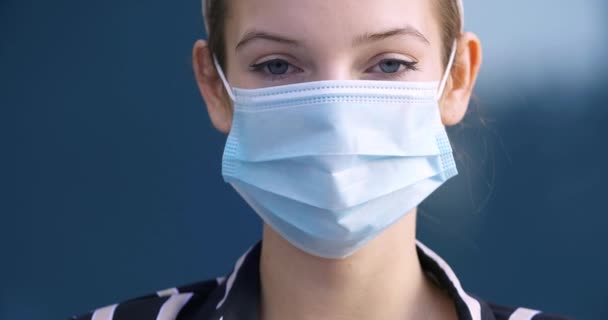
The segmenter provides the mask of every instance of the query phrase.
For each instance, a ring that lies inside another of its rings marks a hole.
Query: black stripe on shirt
[[[131,320],[135,319],[148,320],[155,320],[162,306],[169,299],[169,295],[164,297],[159,297],[144,299],[132,300],[118,305],[114,313],[112,320]]]

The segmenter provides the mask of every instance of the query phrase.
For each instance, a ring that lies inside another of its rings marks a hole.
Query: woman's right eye
[[[268,60],[263,62],[251,65],[250,67],[253,71],[265,73],[266,75],[274,77],[279,76],[283,76],[292,73],[300,71],[299,68],[292,65],[288,62],[282,59],[274,59]]]

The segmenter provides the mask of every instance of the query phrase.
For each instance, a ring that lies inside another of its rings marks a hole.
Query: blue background
[[[261,235],[259,219],[220,177],[220,159],[225,137],[213,130],[193,79],[190,58],[193,41],[204,36],[199,1],[136,1],[0,0],[0,319],[62,319],[73,314],[168,287],[225,274],[241,253]],[[584,319],[608,319],[608,218],[606,206],[608,93],[606,25],[608,6],[604,0],[586,0],[557,5],[554,0],[466,1],[467,29],[477,32],[483,40],[486,57],[475,100],[465,121],[450,130],[461,174],[423,203],[418,236],[451,263],[467,290],[494,302],[535,307]]]

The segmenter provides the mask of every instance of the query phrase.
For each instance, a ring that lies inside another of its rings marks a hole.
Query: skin
[[[440,26],[430,0],[231,0],[225,35],[227,48],[225,72],[231,86],[239,88],[258,88],[318,80],[354,80],[439,81],[443,74]],[[453,301],[425,275],[421,269],[415,247],[416,213],[415,209],[351,256],[341,260],[325,259],[310,255],[293,246],[265,224],[260,265],[262,289],[261,320],[288,319],[457,319]],[[465,115],[481,62],[481,44],[476,34],[466,32],[460,36],[455,64],[440,103],[441,118],[445,125],[456,125]],[[232,120],[232,108],[205,41],[198,39],[193,48],[193,66],[199,88],[206,103],[211,121],[220,132],[229,133]],[[275,67],[253,67],[274,60]],[[397,72],[385,72],[396,63],[400,66]],[[415,62],[415,70],[405,66]]]

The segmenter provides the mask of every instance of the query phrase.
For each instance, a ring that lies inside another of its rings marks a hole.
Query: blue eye
[[[280,59],[274,59],[263,62],[257,64],[251,65],[251,68],[256,71],[263,71],[271,75],[283,75],[287,74],[290,70],[291,65],[287,61]]]
[[[282,60],[275,60],[269,61],[266,67],[271,74],[278,75],[284,74],[288,71],[289,65],[288,63]]]
[[[379,66],[383,73],[393,73],[398,72],[401,67],[402,65],[403,64],[396,60],[384,60],[379,63]]]
[[[410,61],[398,59],[384,59],[378,63],[368,70],[368,72],[378,73],[385,74],[390,74],[394,75],[398,73],[400,74],[407,70],[417,70],[416,64],[419,62],[415,61]]]

